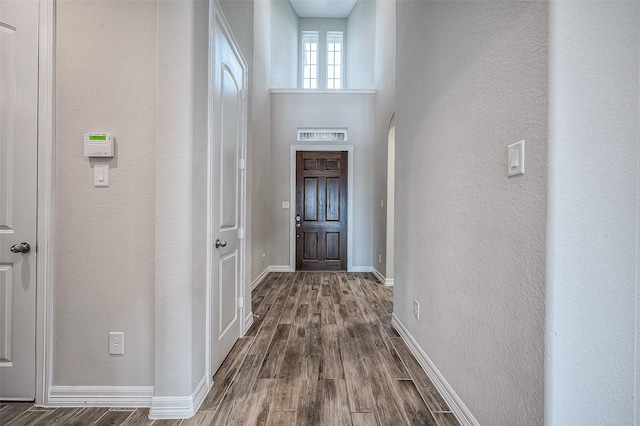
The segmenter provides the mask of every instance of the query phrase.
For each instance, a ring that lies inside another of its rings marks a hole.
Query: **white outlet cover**
[[[289,209],[289,202],[287,201],[283,201],[282,204],[282,208],[285,209]]]
[[[109,355],[124,355],[124,332],[109,332]]]

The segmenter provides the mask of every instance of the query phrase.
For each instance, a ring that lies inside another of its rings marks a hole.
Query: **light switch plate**
[[[525,163],[524,165],[525,157],[525,141],[523,140],[516,143],[512,144],[508,146],[508,177],[523,175],[525,170]]]
[[[285,209],[289,209],[289,202],[287,201],[283,201],[282,204],[282,208]]]
[[[94,187],[109,187],[109,164],[94,164]]]

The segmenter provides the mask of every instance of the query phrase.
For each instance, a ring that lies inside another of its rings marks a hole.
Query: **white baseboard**
[[[243,335],[248,331],[252,324],[253,324],[254,320],[253,312],[252,311],[245,317],[244,321],[243,330]]]
[[[454,390],[449,384],[411,334],[394,312],[392,319],[392,324],[398,332],[426,373],[431,380],[458,420],[464,426],[481,426]]]
[[[385,278],[374,266],[372,272],[376,277],[377,277],[380,282],[384,283],[385,282]]]
[[[375,268],[373,268],[373,274],[386,286],[394,286],[394,279],[392,278],[387,278],[380,272]]]
[[[268,267],[270,273],[271,272],[295,272],[295,267],[293,267],[293,268],[288,265],[272,265]]]
[[[208,380],[206,372],[205,374],[194,391],[192,395],[193,401],[193,413],[190,417],[196,414],[202,403],[203,403],[213,384],[213,380]]]
[[[264,279],[268,274],[270,271],[269,272],[269,267],[268,267],[264,269],[262,273],[261,273],[252,281],[251,286],[251,290],[253,291]]]
[[[260,284],[269,273],[274,272],[292,272],[293,270],[287,265],[270,265],[265,268],[262,273],[261,273],[252,281],[251,286],[252,291]]]
[[[288,265],[271,265],[266,268],[260,275],[253,280],[251,286],[252,290],[256,288],[264,279],[268,273],[275,272],[295,272],[295,268],[293,268]],[[362,273],[376,273],[375,267],[370,266],[352,266],[347,272]],[[385,277],[382,277],[383,282]]]
[[[48,400],[46,405],[53,407],[123,407],[151,407],[154,390],[154,386],[52,386],[49,390]]]
[[[197,385],[191,396],[172,396],[152,397],[151,406],[149,414],[149,418],[154,419],[183,419],[193,417],[204,400],[210,389],[206,374]]]
[[[375,269],[371,266],[352,266],[349,270],[348,268],[348,272],[360,273],[373,272],[374,270]]]

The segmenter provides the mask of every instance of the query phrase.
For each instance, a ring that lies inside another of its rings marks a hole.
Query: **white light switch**
[[[94,164],[94,186],[99,187],[109,187],[109,164]]]
[[[289,202],[287,201],[283,201],[282,204],[282,208],[285,209],[289,209]]]
[[[508,176],[516,176],[524,174],[524,159],[525,141],[523,140],[508,146]]]

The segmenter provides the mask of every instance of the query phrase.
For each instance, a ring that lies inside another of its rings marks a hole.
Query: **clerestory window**
[[[342,89],[342,52],[343,36],[342,32],[328,32],[326,37],[327,53],[327,89]]]
[[[301,87],[305,89],[344,89],[344,35],[342,31],[301,31]]]
[[[319,40],[318,32],[302,32],[302,54],[303,62],[302,66],[303,76],[303,88],[308,89],[318,89],[318,38]]]

